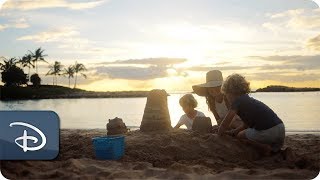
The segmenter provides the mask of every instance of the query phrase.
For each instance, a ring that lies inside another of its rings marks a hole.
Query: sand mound
[[[200,134],[183,130],[179,130],[166,133],[142,133],[138,131],[128,133],[126,137],[126,149],[125,156],[120,161],[103,161],[95,159],[92,146],[91,138],[97,136],[105,135],[105,130],[61,130],[61,147],[59,157],[53,161],[1,161],[2,174],[11,179],[24,178],[40,179],[57,178],[83,178],[91,179],[96,178],[100,179],[125,178],[133,178],[137,179],[146,178],[224,178],[228,179],[241,178],[247,179],[276,178],[298,178],[307,179],[315,177],[319,170],[320,140],[319,136],[313,135],[292,135],[286,138],[286,146],[290,146],[298,155],[298,159],[293,162],[288,162],[279,154],[269,157],[262,157],[253,149],[230,137],[220,137],[214,134]]]
[[[193,132],[189,132],[182,130],[178,130],[167,134],[153,133],[144,134],[139,132],[132,133],[133,135],[127,137],[126,150],[126,155],[123,159],[123,161],[144,161],[152,163],[156,167],[168,167],[176,162],[186,164],[203,164],[215,169],[223,168],[227,166],[232,167],[232,163],[251,161],[259,157],[259,156],[255,150],[249,147],[230,137],[219,137],[215,134],[206,134],[204,135]],[[220,166],[224,163],[223,167]]]

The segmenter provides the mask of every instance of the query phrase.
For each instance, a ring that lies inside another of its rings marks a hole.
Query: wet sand
[[[177,130],[166,133],[143,133],[139,131],[134,131],[127,133],[125,155],[121,160],[116,161],[96,160],[95,158],[91,138],[98,136],[102,136],[106,135],[106,130],[61,130],[60,154],[55,160],[49,161],[1,161],[1,168],[2,174],[9,179],[74,179],[78,178],[85,179],[102,179],[125,178],[143,179],[148,178],[159,178],[190,179],[201,178],[244,179],[312,179],[318,175],[320,164],[319,160],[320,154],[320,134],[291,134],[286,136],[284,148],[289,147],[297,154],[296,158],[290,161],[284,157],[281,153],[275,154],[269,157],[263,157],[252,147],[248,146],[229,136],[220,137],[215,134],[200,134],[184,130]]]

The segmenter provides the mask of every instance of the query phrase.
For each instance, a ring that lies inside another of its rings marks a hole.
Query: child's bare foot
[[[262,155],[265,156],[270,156],[272,151],[272,148],[268,145],[264,145],[266,146],[262,148]]]
[[[282,151],[283,158],[287,161],[290,162],[294,162],[296,160],[296,156],[295,154],[290,147],[287,147],[286,149]]]

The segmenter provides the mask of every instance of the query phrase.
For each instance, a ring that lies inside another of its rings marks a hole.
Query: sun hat
[[[223,79],[221,71],[217,70],[213,70],[206,73],[206,83],[192,86],[194,93],[195,93],[200,96],[206,96],[208,95],[207,88],[212,87],[218,87],[222,85],[223,81]]]

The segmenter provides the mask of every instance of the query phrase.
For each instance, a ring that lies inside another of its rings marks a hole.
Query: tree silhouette
[[[69,89],[70,87],[70,79],[74,77],[75,71],[74,66],[70,65],[69,67],[64,69],[64,73],[63,74],[68,76],[69,84]]]
[[[30,80],[32,83],[34,87],[39,87],[41,84],[41,79],[38,74],[33,74],[32,76],[31,74]]]
[[[48,56],[43,54],[43,52],[46,50],[40,48],[42,47],[39,47],[38,49],[36,49],[34,53],[29,50],[30,54],[32,57],[33,58],[32,61],[36,68],[36,72],[38,75],[38,62],[42,61],[47,63],[47,62],[44,58],[44,57]]]
[[[28,78],[30,81],[30,68],[35,68],[35,67],[32,61],[32,55],[30,54],[26,54],[26,55],[22,57],[19,61],[19,62],[22,66],[23,68],[27,67],[28,69]]]
[[[54,83],[55,81],[57,86],[57,75],[60,76],[61,74],[62,69],[63,65],[61,65],[61,62],[55,61],[55,63],[54,64],[49,66],[50,70],[48,71],[46,75],[54,75],[53,80],[53,85],[55,85]]]
[[[83,77],[84,75],[84,78],[88,78],[87,77],[84,73],[80,73],[87,70],[85,66],[81,63],[77,63],[77,61],[74,66],[75,75],[75,79],[74,88],[76,88],[77,80],[77,76],[79,72]]]
[[[18,64],[18,59],[14,58],[10,58],[10,59],[3,58],[3,63],[0,62],[0,70],[3,71],[7,71],[11,68],[15,66],[16,66],[17,62]]]
[[[27,80],[28,82],[26,75],[21,68],[17,67],[16,65],[18,62],[19,61],[15,58],[11,58],[9,59],[3,58],[3,64],[1,61],[0,65],[0,69],[2,72],[1,74],[2,78],[2,82],[5,83],[5,86],[18,86],[23,84],[27,84]]]

